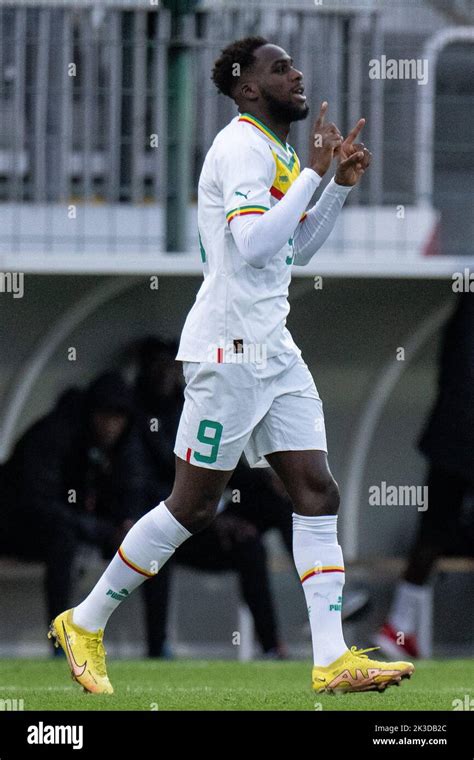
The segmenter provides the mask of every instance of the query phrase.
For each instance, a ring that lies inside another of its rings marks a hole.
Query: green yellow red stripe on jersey
[[[246,205],[237,207],[229,211],[226,215],[227,224],[228,223],[237,216],[242,216],[250,214],[262,214],[269,210],[268,207],[259,205]]]
[[[287,146],[274,132],[261,121],[257,118],[246,112],[239,117],[238,121],[248,123],[252,125],[258,129],[270,139],[277,144],[287,150]]]

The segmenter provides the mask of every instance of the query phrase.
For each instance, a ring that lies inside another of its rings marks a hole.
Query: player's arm
[[[336,151],[339,163],[335,176],[327,186],[318,202],[307,213],[304,219],[297,227],[294,237],[294,264],[302,266],[308,264],[312,257],[321,247],[328,237],[333,228],[349,192],[362,176],[370,164],[371,154],[365,147],[363,143],[353,143],[365,123],[365,119],[360,119]]]
[[[270,208],[270,187],[273,179],[274,165],[269,151],[262,144],[262,149],[235,147],[223,157],[222,182],[227,220],[238,249],[247,263],[257,268],[263,268],[281,249],[293,234],[304,211],[330,165],[335,149],[341,146],[343,140],[334,124],[324,125],[324,115],[328,105],[324,102],[314,128],[322,136],[320,141],[311,141],[310,166],[302,171],[283,198],[274,207]]]
[[[296,180],[283,198],[272,208],[267,207],[257,211],[243,207],[240,212],[231,217],[229,221],[230,229],[235,241],[237,248],[247,263],[256,268],[264,268],[270,261],[282,248],[293,234],[298,222],[320,182],[322,178],[310,169],[305,169]]]
[[[345,201],[352,187],[338,185],[333,178],[325,189],[317,203],[307,212],[305,217],[298,225],[293,238],[294,254],[293,264],[300,266],[307,265],[316,252],[321,248],[333,229]]]

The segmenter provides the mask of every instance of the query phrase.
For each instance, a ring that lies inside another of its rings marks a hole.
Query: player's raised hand
[[[343,141],[341,145],[336,152],[339,163],[335,177],[335,183],[343,185],[352,186],[356,184],[370,164],[372,155],[365,146],[364,143],[358,143],[354,142],[365,124],[365,119],[361,118],[356,124]]]
[[[311,135],[309,153],[309,166],[322,177],[330,167],[335,151],[341,147],[342,143],[342,137],[340,131],[334,123],[329,123],[325,124],[325,118],[328,107],[327,101],[324,101],[321,105],[320,111],[313,128]]]
[[[337,154],[341,160],[345,160],[347,158],[355,152],[355,148],[354,143],[356,139],[359,135],[361,131],[365,124],[365,119],[361,117],[357,122],[355,126],[350,131],[346,137],[343,141],[339,149],[338,148]]]

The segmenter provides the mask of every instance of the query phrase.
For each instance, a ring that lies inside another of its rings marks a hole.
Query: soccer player
[[[184,406],[176,438],[176,476],[171,495],[145,515],[130,530],[109,566],[85,600],[52,621],[50,633],[66,652],[72,675],[87,691],[109,693],[113,691],[106,672],[102,632],[113,610],[148,578],[157,573],[181,543],[212,521],[221,495],[243,451],[251,466],[271,466],[280,476],[293,503],[293,552],[308,606],[314,656],[312,683],[316,691],[351,691],[382,690],[413,673],[410,662],[379,663],[345,642],[340,618],[345,565],[337,538],[338,487],[329,469],[322,403],[308,368],[285,325],[289,307],[287,297],[292,267],[307,264],[329,235],[346,198],[370,164],[371,154],[362,143],[354,142],[365,122],[361,118],[344,140],[335,124],[325,122],[327,102],[323,103],[311,134],[308,166],[300,172],[300,161],[287,139],[291,123],[306,118],[309,110],[304,93],[303,76],[285,51],[261,37],[249,37],[227,46],[215,63],[212,78],[219,91],[234,100],[239,112],[215,139],[205,159],[198,187],[198,227],[204,280],[183,328],[177,359],[182,361],[186,385]],[[338,162],[336,173],[314,207],[305,210],[336,154]]]

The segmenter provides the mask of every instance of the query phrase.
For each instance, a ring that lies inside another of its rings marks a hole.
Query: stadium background
[[[354,579],[366,585],[374,598],[370,616],[352,627],[353,638],[364,640],[382,620],[399,567],[413,536],[417,513],[413,507],[369,507],[368,486],[379,483],[423,485],[426,466],[414,445],[435,394],[437,350],[441,326],[455,304],[451,274],[474,266],[472,239],[474,224],[471,181],[474,158],[472,105],[474,10],[470,1],[383,2],[263,3],[204,2],[174,26],[168,10],[151,1],[51,2],[0,2],[0,271],[25,273],[23,299],[0,292],[0,459],[4,462],[21,432],[48,410],[63,387],[85,383],[118,359],[125,344],[148,333],[177,337],[202,278],[195,220],[196,185],[201,163],[214,135],[235,113],[232,104],[216,94],[209,77],[213,60],[228,40],[260,32],[289,50],[303,72],[313,115],[323,98],[330,102],[330,117],[345,131],[361,114],[368,119],[363,138],[374,155],[373,166],[351,198],[329,242],[307,268],[294,272],[289,326],[315,378],[325,405],[331,466],[342,492],[341,539]],[[238,619],[237,585],[231,574],[218,578],[177,569],[170,636],[178,654],[250,657],[249,646],[236,653],[229,632],[249,622],[244,610]],[[0,560],[0,655],[45,654],[40,567]],[[434,649],[437,654],[464,654],[474,631],[462,611],[473,595],[472,563],[447,564],[434,580]],[[284,635],[294,655],[308,655],[311,643],[302,634],[306,614],[296,575],[277,541],[269,535],[273,580]],[[108,650],[117,655],[140,654],[143,647],[136,621],[140,599],[134,599],[116,613],[108,629]],[[429,81],[369,79],[367,62],[381,56],[429,60]],[[292,128],[291,140],[304,163],[309,120]],[[77,600],[101,570],[97,560],[75,590]],[[149,275],[159,276],[159,290],[150,290]],[[77,361],[67,361],[67,347],[76,347]],[[30,624],[16,635],[28,608]],[[396,361],[396,348],[405,347],[405,361]],[[314,276],[323,276],[323,289],[315,288]]]

